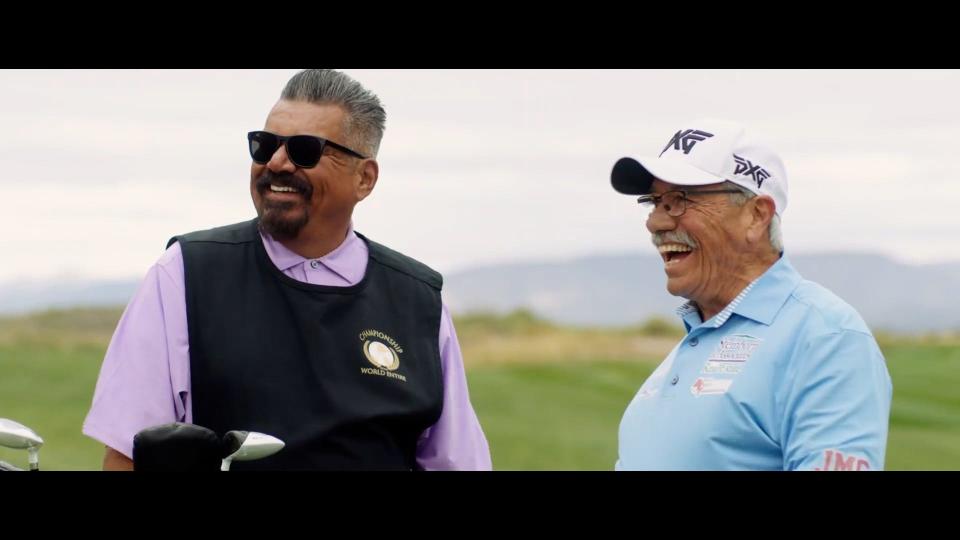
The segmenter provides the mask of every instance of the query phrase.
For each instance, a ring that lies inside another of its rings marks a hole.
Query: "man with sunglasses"
[[[884,464],[892,386],[881,351],[866,324],[852,307],[818,284],[802,279],[784,254],[779,224],[787,203],[787,177],[779,156],[737,124],[705,118],[682,126],[653,157],[621,158],[613,168],[611,181],[617,192],[639,196],[639,203],[650,210],[646,225],[664,264],[669,293],[689,300],[677,310],[687,333],[641,387],[627,407],[620,424],[617,470],[880,470]]]
[[[334,70],[306,70],[292,77],[262,128],[246,135],[251,159],[250,191],[258,217],[250,221],[174,237],[126,309],[107,351],[83,433],[106,444],[104,469],[130,469],[134,435],[144,428],[174,422],[194,423],[222,434],[232,430],[256,431],[275,436],[286,443],[282,451],[262,460],[236,463],[236,469],[490,470],[491,462],[487,442],[470,402],[460,349],[449,312],[441,299],[442,277],[427,266],[364,237],[353,229],[352,208],[372,193],[380,172],[376,159],[385,124],[385,112],[377,97],[351,78]]]

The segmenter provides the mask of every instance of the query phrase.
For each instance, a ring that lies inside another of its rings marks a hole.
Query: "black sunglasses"
[[[312,168],[317,164],[322,156],[325,147],[329,146],[348,154],[363,159],[367,157],[351,149],[320,137],[309,135],[280,136],[266,131],[253,131],[248,133],[249,150],[252,160],[260,165],[268,162],[281,145],[285,146],[288,157],[293,164],[301,168]]]

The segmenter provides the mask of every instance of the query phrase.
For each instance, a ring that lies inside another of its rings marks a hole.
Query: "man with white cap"
[[[884,464],[892,386],[881,351],[866,324],[853,308],[822,286],[803,279],[784,256],[779,223],[787,204],[787,176],[778,156],[739,125],[707,118],[683,125],[653,157],[621,158],[614,167],[610,181],[618,192],[639,196],[639,202],[651,209],[646,225],[664,262],[668,292],[689,300],[677,310],[687,333],[642,386],[628,406],[620,423],[618,470],[881,470]]]

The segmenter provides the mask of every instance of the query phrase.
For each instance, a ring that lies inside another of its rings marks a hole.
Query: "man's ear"
[[[372,192],[377,182],[379,173],[379,166],[375,159],[366,159],[360,166],[360,180],[356,188],[356,193],[358,200],[363,200]]]
[[[744,218],[747,222],[747,241],[752,244],[764,241],[769,229],[770,223],[775,214],[775,204],[772,198],[767,195],[760,195],[751,199],[748,203],[747,214]]]

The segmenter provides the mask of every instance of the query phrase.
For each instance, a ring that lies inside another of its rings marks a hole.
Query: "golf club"
[[[31,429],[17,422],[8,419],[0,418],[0,446],[16,449],[27,449],[28,453],[29,471],[35,471],[39,470],[39,450],[44,442],[42,438]]]
[[[229,471],[232,461],[247,461],[260,459],[271,455],[279,451],[285,446],[284,442],[272,436],[257,432],[239,431],[228,431],[224,437],[224,446],[228,455],[222,460],[221,471]]]

